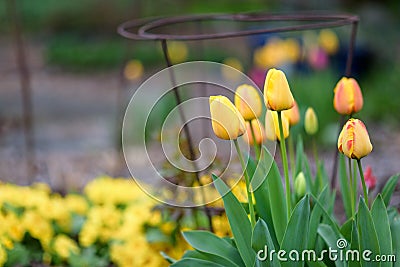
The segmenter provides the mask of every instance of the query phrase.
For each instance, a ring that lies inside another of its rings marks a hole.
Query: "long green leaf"
[[[182,257],[182,260],[186,258],[194,258],[208,261],[212,262],[225,266],[238,266],[231,261],[226,259],[226,258],[221,257],[214,254],[210,254],[202,252],[195,250],[187,250]]]
[[[194,258],[186,258],[179,261],[174,263],[175,264],[169,265],[172,267],[206,267],[227,267],[223,265],[222,265],[212,262],[205,260]]]
[[[162,257],[170,263],[172,263],[170,264],[174,263],[178,261],[176,260],[165,253],[166,252],[161,251],[160,254]]]
[[[283,187],[282,181],[279,170],[275,162],[273,162],[270,170],[267,177],[268,196],[270,205],[272,219],[274,231],[279,244],[280,245],[283,239],[284,234],[288,219],[287,216],[287,205]],[[268,153],[266,156],[272,156]]]
[[[256,202],[256,210],[258,214],[267,224],[271,237],[274,242],[275,246],[278,246],[278,241],[276,234],[276,230],[274,227],[272,211],[276,209],[271,206],[278,205],[282,207],[283,211],[285,211],[286,205],[285,199],[283,193],[283,189],[279,192],[274,192],[278,195],[281,194],[283,195],[272,197],[282,197],[282,201],[276,199],[272,202],[270,202],[269,181],[267,180],[274,179],[276,180],[281,178],[278,170],[275,164],[272,156],[267,149],[263,146],[261,150],[261,155],[259,163],[259,168],[256,170],[254,175],[265,176],[264,180],[260,186],[254,191],[254,195]],[[275,190],[273,187],[271,190]],[[283,229],[281,232],[285,231]],[[283,233],[281,239],[283,237]],[[275,213],[276,216],[276,210]]]
[[[323,209],[324,208],[319,205],[315,205],[312,211],[311,211],[309,227],[308,239],[308,243],[307,248],[310,249],[314,249],[317,237],[317,233],[318,225],[320,224],[323,213]],[[320,194],[318,197],[319,201],[323,200],[323,198],[326,193],[327,188],[325,188]]]
[[[350,249],[353,251],[359,251],[358,231],[357,224],[355,220],[356,219],[351,219],[352,221],[352,227],[351,238]],[[349,267],[359,267],[361,266],[360,259],[352,258],[349,257]],[[360,256],[361,258],[361,255]]]
[[[392,195],[400,177],[400,174],[396,174],[389,178],[382,191],[382,195],[385,205],[385,206],[389,206]]]
[[[373,203],[371,213],[374,224],[376,230],[379,243],[380,251],[381,255],[387,255],[392,254],[392,238],[390,228],[389,220],[386,207],[383,200],[382,195],[381,197],[380,193]],[[392,263],[388,262],[382,262],[380,266],[392,266]]]
[[[189,231],[183,232],[183,236],[188,243],[195,249],[201,252],[216,255],[223,258],[227,261],[231,263],[232,266],[243,266],[243,262],[236,248],[232,246],[226,241],[207,231],[202,231]]]
[[[223,196],[223,200],[226,213],[237,247],[246,267],[253,267],[255,260],[256,255],[251,246],[251,239],[252,231],[250,222],[246,213],[241,204],[229,189],[225,183],[221,179],[214,175],[212,175],[214,182],[214,184],[219,193]]]
[[[394,263],[394,267],[400,267],[400,215],[398,214],[392,218],[390,226],[393,239],[393,254],[394,254],[396,258],[396,262]]]
[[[380,254],[380,250],[379,243],[376,230],[374,224],[371,214],[366,205],[364,199],[361,198],[359,204],[358,215],[357,213],[359,247],[360,251],[364,251],[369,250],[373,253],[371,257],[373,257]],[[371,266],[371,267],[375,266],[376,267],[381,266],[380,263],[376,262],[367,261],[361,257],[361,265],[367,267]]]
[[[310,209],[309,196],[307,195],[301,199],[296,206],[293,211],[287,226],[284,237],[282,243],[281,249],[288,252],[292,250],[296,250],[299,252],[301,252],[307,248],[307,241],[309,225]],[[292,261],[290,260],[286,262],[282,262],[282,266],[304,266],[304,262],[300,261]]]
[[[339,171],[340,185],[342,200],[347,218],[350,218],[352,213],[351,208],[351,197],[349,181],[347,174],[346,167],[345,159],[343,155],[341,153],[339,156]]]
[[[318,233],[323,239],[330,248],[335,250],[339,250],[338,245],[337,247],[338,240],[342,239],[345,240],[340,234],[336,233],[330,225],[322,224],[320,224],[318,228]],[[335,262],[336,267],[342,267],[346,266],[344,261],[343,261],[338,257]]]
[[[261,219],[259,219],[256,224],[253,232],[252,239],[252,246],[258,255],[260,250],[265,252],[265,246],[268,248],[266,249],[267,255],[263,255],[265,254],[263,253],[260,254],[261,257],[269,257],[268,252],[272,250],[276,250],[275,246],[269,231],[266,223]],[[256,262],[257,260],[257,266],[272,266],[276,267],[280,266],[280,264],[276,257],[276,253],[274,253],[272,261],[271,259],[267,259],[264,261],[260,260],[257,256]]]

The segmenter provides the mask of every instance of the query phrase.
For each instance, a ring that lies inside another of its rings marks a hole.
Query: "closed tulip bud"
[[[253,139],[251,127],[253,128],[256,141],[257,144],[262,144],[265,139],[265,132],[264,127],[261,122],[257,119],[255,119],[250,122],[251,121],[246,121],[246,134],[244,135],[244,139],[248,144],[253,145]],[[251,126],[250,124],[251,122]]]
[[[266,106],[270,109],[274,111],[280,111],[289,109],[293,107],[294,103],[294,99],[291,92],[290,88],[285,75],[281,70],[270,69],[266,76],[264,87],[264,98]]]
[[[309,107],[306,111],[305,116],[305,129],[306,133],[310,135],[314,135],[318,130],[318,119],[316,114],[313,108]]]
[[[363,98],[360,87],[355,79],[351,78],[343,77],[337,84],[334,90],[334,102],[333,102],[335,110],[340,114],[345,115],[350,115],[357,112],[361,110],[363,106]]]
[[[252,85],[243,84],[237,88],[235,95],[234,102],[236,107],[239,111],[245,120],[252,120],[260,116],[262,111],[262,103],[259,95],[256,89]]]
[[[296,194],[299,197],[303,197],[305,195],[306,191],[306,180],[304,175],[303,172],[300,172],[296,177],[294,186]]]
[[[296,101],[294,101],[294,106],[290,109],[283,111],[283,113],[288,119],[291,126],[295,125],[299,122],[300,118],[300,115],[298,106]]]
[[[276,139],[280,140],[280,133],[279,128],[278,115],[276,111],[267,110],[265,120],[265,134],[267,139],[273,141],[278,140]],[[289,135],[289,122],[288,118],[284,115],[282,113],[282,121],[284,137],[286,139]]]
[[[370,141],[367,129],[362,121],[358,119],[350,118],[343,127],[338,139],[338,150],[345,155],[350,158],[355,159],[360,159],[368,155],[372,151],[373,147]]]
[[[212,127],[214,132],[216,136],[222,139],[229,140],[233,140],[244,134],[246,130],[245,121],[240,113],[233,104],[227,97],[219,95],[220,96],[210,96],[209,102],[210,106],[210,110],[212,122]]]

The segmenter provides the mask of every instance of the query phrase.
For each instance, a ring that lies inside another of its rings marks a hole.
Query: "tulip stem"
[[[233,140],[238,154],[244,174],[246,186],[248,201],[250,216],[252,228],[254,228],[255,224],[256,224],[255,215],[254,209],[253,202],[252,194],[250,190],[250,180],[245,163],[237,140],[236,138],[235,140]]]
[[[291,192],[290,185],[288,168],[288,164],[286,150],[285,139],[283,131],[282,114],[281,110],[277,112],[278,116],[278,119],[280,135],[280,145],[282,161],[284,172],[285,180],[286,192],[287,210],[287,214],[289,220],[291,213]]]
[[[368,194],[366,185],[364,175],[362,168],[361,161],[360,159],[357,159],[358,167],[362,183],[363,190],[364,196],[366,203],[367,206],[369,206],[368,198]]]
[[[251,122],[252,121],[249,121],[250,125],[251,131],[253,142],[254,149],[256,158],[256,160],[259,160],[260,156],[260,148],[258,144],[256,139],[255,132],[253,125]]]
[[[292,179],[294,179],[296,174],[294,173],[296,172],[295,168],[295,153],[293,141],[292,136],[293,135],[289,135],[288,140],[288,141],[289,159],[291,167],[291,171]]]
[[[356,196],[353,180],[351,159],[349,157],[348,161],[349,173],[350,189],[351,207],[351,214],[353,218],[355,214],[355,194]]]

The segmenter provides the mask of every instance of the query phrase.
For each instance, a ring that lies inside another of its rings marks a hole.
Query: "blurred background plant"
[[[375,153],[365,162],[373,168],[379,184],[396,171],[400,153],[398,100],[400,79],[400,37],[398,30],[400,23],[400,2],[395,0],[377,1],[282,1],[241,0],[199,1],[141,1],[119,0],[57,1],[45,0],[39,1],[15,0],[21,22],[32,86],[35,156],[35,175],[29,177],[22,166],[24,151],[21,112],[20,88],[13,47],[11,15],[6,7],[7,0],[0,5],[0,78],[0,179],[14,184],[47,183],[53,191],[63,194],[67,192],[84,192],[83,196],[73,194],[61,197],[45,186],[27,188],[4,184],[0,185],[10,198],[2,202],[0,215],[13,222],[35,218],[40,221],[48,240],[41,240],[21,223],[21,229],[15,229],[20,235],[10,241],[4,238],[5,250],[16,252],[16,256],[8,254],[8,260],[41,261],[51,264],[80,264],[84,262],[99,266],[109,261],[122,266],[142,266],[151,262],[136,263],[131,250],[137,248],[155,261],[159,260],[158,250],[163,250],[174,256],[185,249],[176,234],[183,228],[202,228],[201,220],[197,226],[189,211],[179,213],[157,205],[145,196],[132,184],[118,180],[103,179],[85,185],[100,175],[130,176],[119,154],[121,117],[129,98],[142,81],[165,66],[159,42],[130,42],[116,34],[116,27],[124,21],[137,18],[203,13],[260,11],[273,12],[293,12],[312,9],[328,9],[332,12],[350,12],[360,16],[353,70],[353,74],[359,82],[367,102],[360,114],[369,125]],[[338,116],[332,107],[333,88],[343,73],[347,54],[349,28],[274,35],[261,35],[250,38],[238,38],[234,45],[228,45],[226,40],[205,41],[200,44],[193,42],[170,42],[171,57],[174,63],[195,60],[208,60],[222,62],[241,70],[261,85],[268,67],[280,67],[288,73],[294,96],[300,103],[299,109],[303,119],[307,107],[312,106],[318,115],[320,129],[316,137],[324,147],[320,147],[321,158],[332,157],[323,153],[324,148],[335,147]],[[159,140],[158,126],[174,106],[173,101],[166,99],[151,120],[148,140]],[[11,193],[42,199],[52,212],[58,206],[69,207],[58,214],[31,207],[29,201],[14,198]],[[257,27],[256,23],[247,25],[236,23],[204,23],[205,30],[214,32],[232,28]],[[226,218],[222,213],[214,216],[213,223],[218,236],[229,235]],[[127,199],[114,201],[112,191],[125,192],[129,188],[144,198],[124,195]],[[304,131],[304,119],[291,129],[293,137]],[[162,169],[171,176],[180,176],[167,163]],[[94,223],[109,216],[120,218],[119,223],[107,220],[102,223]],[[177,245],[176,252],[170,251],[158,242]],[[189,24],[187,28],[177,30],[197,32],[197,25]],[[130,241],[117,235],[116,224],[127,238],[134,235]],[[138,212],[136,204],[141,202],[146,209]],[[144,121],[144,116],[138,108],[137,119]],[[182,216],[182,225],[176,225],[176,216]],[[69,249],[77,253],[70,257],[65,255]],[[149,99],[155,96],[158,92],[149,92]],[[110,199],[111,203],[103,203],[104,199]],[[132,229],[123,226],[132,223]],[[0,249],[0,262],[4,254]]]

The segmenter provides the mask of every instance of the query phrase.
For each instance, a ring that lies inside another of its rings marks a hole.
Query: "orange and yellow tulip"
[[[271,110],[276,111],[280,111],[289,109],[294,106],[294,99],[285,75],[281,70],[270,69],[266,76],[264,87],[264,98],[266,106]]]
[[[220,96],[210,96],[209,100],[211,117],[212,121],[212,127],[215,134],[218,137],[225,140],[234,140],[245,133],[246,129],[245,122],[241,114],[233,104],[227,97],[219,95]]]
[[[245,120],[249,121],[257,118],[261,115],[262,109],[262,103],[259,95],[256,88],[250,85],[244,84],[237,88],[234,99],[235,106],[239,111]]]
[[[251,121],[246,121],[246,134],[244,135],[244,139],[248,144],[253,145],[253,139],[251,127],[253,128],[256,141],[257,144],[262,144],[265,139],[265,131],[264,127],[261,122],[257,119],[255,119]],[[250,124],[251,122],[251,126]]]
[[[265,134],[267,139],[273,141],[278,140],[276,139],[280,140],[280,133],[279,128],[278,115],[276,111],[267,110],[265,118]],[[282,115],[282,123],[284,136],[285,140],[289,135],[289,122],[288,118],[284,115]]]
[[[350,158],[355,159],[360,159],[368,155],[372,151],[373,147],[370,141],[367,129],[362,121],[358,119],[350,118],[343,127],[338,139],[338,150],[345,155]]]
[[[288,118],[290,126],[296,125],[300,120],[300,115],[298,106],[296,101],[294,101],[294,105],[291,109],[285,110],[283,112],[284,115]]]
[[[318,119],[316,114],[313,108],[311,107],[309,107],[306,111],[305,116],[305,120],[304,124],[306,133],[310,135],[314,135],[318,130]]]
[[[357,112],[361,110],[363,106],[363,98],[360,87],[355,79],[351,78],[343,77],[337,84],[334,90],[334,102],[333,102],[335,110],[340,114],[345,115],[350,115]]]

